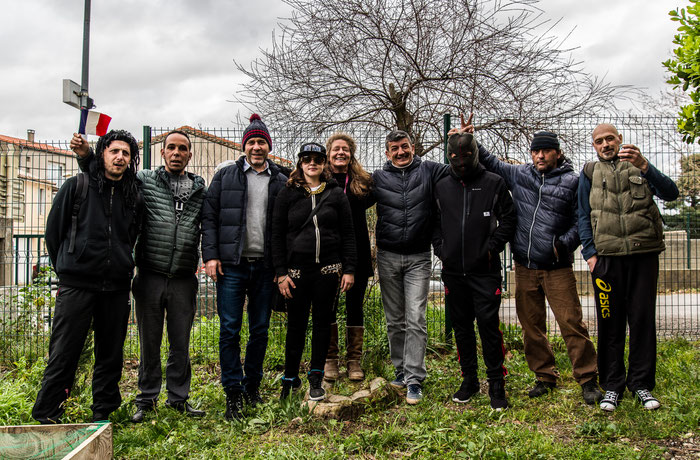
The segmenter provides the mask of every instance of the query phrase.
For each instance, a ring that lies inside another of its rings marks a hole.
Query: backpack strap
[[[592,182],[593,174],[596,162],[587,162],[584,164],[583,171],[584,175]]]
[[[88,190],[89,179],[86,172],[81,172],[76,175],[77,179],[77,183],[73,199],[73,203],[71,221],[71,228],[68,253],[74,253],[75,245],[75,237],[77,230],[78,215],[82,204],[86,198]]]

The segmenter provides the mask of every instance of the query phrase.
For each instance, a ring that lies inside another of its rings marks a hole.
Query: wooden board
[[[0,427],[0,458],[12,459],[17,458],[57,458],[66,460],[109,459],[113,458],[112,437],[112,423],[101,424],[30,425]]]

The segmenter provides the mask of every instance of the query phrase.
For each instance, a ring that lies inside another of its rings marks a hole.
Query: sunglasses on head
[[[302,157],[301,158],[301,163],[306,164],[308,164],[312,162],[312,161],[316,164],[321,164],[325,163],[325,157],[318,155],[306,155]]]

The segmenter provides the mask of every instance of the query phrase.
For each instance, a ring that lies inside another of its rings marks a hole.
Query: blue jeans
[[[272,295],[274,287],[274,271],[270,268],[265,268],[263,260],[250,263],[242,260],[239,265],[223,266],[223,275],[218,275],[217,290],[217,307],[220,320],[220,337],[219,342],[222,386],[228,391],[242,391],[247,387],[258,387],[263,375],[263,363],[267,346]],[[242,366],[240,356],[240,333],[246,295],[248,299],[247,307],[249,330],[249,339],[246,347],[245,366]]]
[[[403,373],[406,384],[420,384],[426,377],[425,355],[427,343],[426,309],[431,269],[431,255],[429,251],[415,254],[403,255],[379,249],[377,253],[377,265],[390,349],[391,360],[397,373]]]

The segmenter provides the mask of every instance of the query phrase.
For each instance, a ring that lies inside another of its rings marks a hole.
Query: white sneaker
[[[617,407],[619,402],[620,397],[620,393],[613,391],[606,391],[604,396],[600,403],[600,409],[610,412],[614,411]]]
[[[654,410],[660,408],[660,402],[653,396],[649,390],[644,389],[640,389],[635,391],[635,395],[645,409],[650,410]]]

